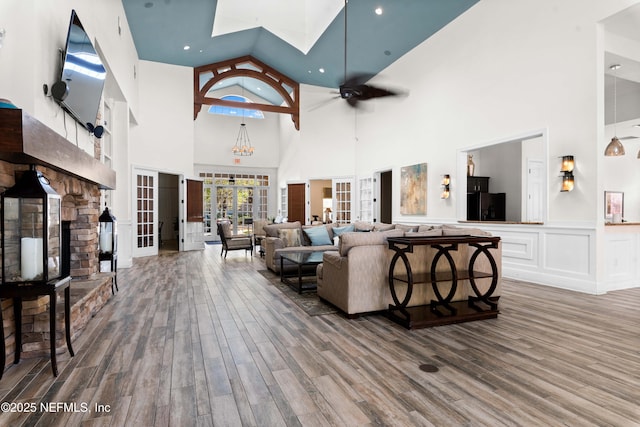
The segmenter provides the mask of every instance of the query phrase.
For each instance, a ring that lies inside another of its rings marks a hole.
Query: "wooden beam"
[[[245,109],[249,108],[264,111],[287,114],[291,115],[296,131],[300,128],[299,99],[299,84],[295,81],[251,56],[241,57],[194,68],[194,121],[203,105],[219,105]],[[250,107],[245,103],[226,101],[216,98],[211,98],[206,96],[209,90],[217,83],[222,80],[234,77],[248,77],[259,80],[270,86],[281,95],[286,105],[281,106],[261,103],[251,103]],[[205,83],[200,86],[200,75],[209,73],[213,76]],[[292,89],[291,94],[286,90],[285,85]],[[251,63],[251,68],[242,67]]]
[[[116,189],[116,174],[113,170],[70,142],[66,139],[21,109],[0,109],[0,159],[17,164],[39,164],[75,176],[80,179],[94,183],[104,189]]]

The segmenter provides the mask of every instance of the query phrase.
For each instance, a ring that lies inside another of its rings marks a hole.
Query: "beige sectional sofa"
[[[414,235],[438,236],[467,235],[491,235],[479,229],[451,226],[433,226],[421,225],[417,231],[406,231],[406,226],[401,229],[393,227],[386,231],[364,233],[354,232],[341,235],[338,251],[324,252],[323,263],[317,267],[318,282],[317,293],[320,298],[329,302],[351,317],[361,314],[386,310],[393,301],[389,288],[388,271],[394,251],[388,248],[387,238]],[[413,273],[427,272],[437,251],[429,246],[418,246],[408,257]],[[415,285],[409,305],[413,306],[428,303],[435,298],[432,285]],[[450,251],[457,269],[467,269],[473,251],[465,244],[460,244],[457,251]],[[468,280],[460,280],[452,301],[466,300],[468,296],[474,295]],[[494,258],[498,268],[498,284],[492,296],[499,297],[501,288],[501,247],[498,243],[498,248],[489,250]],[[474,270],[479,271],[491,272],[491,266],[486,257],[482,255],[477,258]],[[491,279],[479,279],[475,282],[482,293],[491,285]],[[437,271],[446,271],[450,268],[443,256],[438,263]],[[401,299],[405,295],[406,285],[398,284],[395,289]],[[397,273],[404,269],[402,262],[398,262],[395,267]]]

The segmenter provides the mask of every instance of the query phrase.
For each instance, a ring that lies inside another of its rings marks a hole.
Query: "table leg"
[[[6,362],[6,356],[5,351],[6,353],[5,340],[3,322],[3,316],[1,308],[0,309],[0,326],[2,326],[0,333],[1,342],[0,343],[0,379],[2,379]]]
[[[20,359],[21,352],[22,330],[22,321],[21,317],[22,305],[22,298],[16,297],[13,302],[14,304],[14,312],[15,334],[15,344],[16,346],[15,351],[14,364],[19,363]]]
[[[302,294],[302,265],[300,264],[298,264],[298,293],[301,294]]]
[[[71,312],[70,305],[70,285],[65,290],[65,327],[67,347],[71,356],[73,357],[75,355],[72,347],[71,338],[71,329],[70,310]]]
[[[284,277],[283,258],[281,256],[280,261],[280,279],[281,283],[283,283],[285,282]]]
[[[56,320],[56,295],[55,290],[49,294],[50,314],[49,312],[50,322],[50,351],[51,363],[52,369],[54,376],[58,376],[57,362],[56,357],[56,347],[55,342],[56,330],[55,326]]]

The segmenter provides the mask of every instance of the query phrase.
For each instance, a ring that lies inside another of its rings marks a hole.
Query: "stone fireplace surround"
[[[61,198],[61,220],[69,226],[71,293],[72,308],[71,313],[72,338],[76,337],[87,323],[111,296],[111,273],[101,273],[98,257],[98,219],[101,212],[100,199],[100,188],[115,188],[115,173],[98,161],[20,109],[0,109],[0,192],[12,187],[21,173],[29,169],[32,163],[49,181]],[[47,357],[49,353],[49,323],[48,312],[49,296],[44,296],[29,300],[24,299],[22,314],[22,357]],[[15,328],[12,299],[1,300],[7,365],[12,365],[15,349]],[[56,347],[58,354],[66,350],[63,330],[64,308],[57,310]]]

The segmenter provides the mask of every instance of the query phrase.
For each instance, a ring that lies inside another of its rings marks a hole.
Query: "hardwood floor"
[[[315,426],[396,425],[453,426],[640,426],[640,288],[594,296],[505,280],[498,319],[410,331],[401,328],[380,315],[351,320],[337,314],[309,317],[256,271],[264,268],[264,261],[236,252],[221,260],[219,246],[207,246],[204,251],[186,253],[164,252],[159,256],[137,259],[133,268],[119,270],[119,292],[96,316],[73,345],[77,356],[59,355],[60,376],[52,377],[48,359],[23,359],[20,364],[9,368],[0,382],[0,402],[10,402],[11,412],[0,413],[0,425],[167,426],[234,425],[257,426],[296,425]],[[440,369],[434,373],[420,371],[420,364],[433,364]]]

